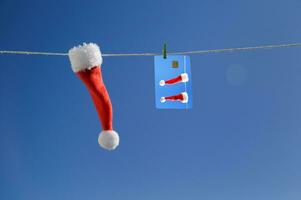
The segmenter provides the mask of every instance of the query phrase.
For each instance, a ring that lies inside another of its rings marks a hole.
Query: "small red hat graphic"
[[[160,86],[163,86],[167,84],[169,85],[178,83],[182,82],[184,83],[189,81],[188,75],[187,73],[183,73],[178,76],[174,78],[167,80],[162,80],[159,82]]]
[[[165,103],[167,101],[179,101],[183,103],[187,103],[188,101],[188,96],[187,92],[182,92],[182,93],[171,96],[163,97],[160,98],[161,103]]]

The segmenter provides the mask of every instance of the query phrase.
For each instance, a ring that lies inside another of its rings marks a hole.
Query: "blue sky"
[[[301,196],[301,162],[300,158],[301,146],[301,106],[300,77],[301,49],[294,48],[238,53],[232,53],[191,56],[194,103],[192,110],[156,110],[154,98],[154,70],[152,57],[138,57],[104,58],[103,75],[114,106],[114,125],[122,140],[117,151],[109,152],[99,148],[97,141],[100,125],[91,100],[84,86],[71,70],[68,58],[62,57],[0,55],[0,200],[65,200],[100,199],[115,200],[119,199],[180,200],[185,199],[228,200],[299,200]],[[96,42],[104,53],[160,52],[163,43],[167,42],[169,51],[210,49],[301,42],[300,34],[301,0],[278,0],[228,1],[207,0],[199,1],[140,1],[26,1],[0,0],[0,49],[63,52],[82,42]]]

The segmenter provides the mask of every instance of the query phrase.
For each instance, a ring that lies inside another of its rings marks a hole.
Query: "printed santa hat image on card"
[[[191,69],[190,60],[189,56],[181,55],[170,55],[165,58],[162,56],[155,56],[154,60],[155,66],[155,98],[156,108],[161,109],[188,109],[192,108],[192,88]]]

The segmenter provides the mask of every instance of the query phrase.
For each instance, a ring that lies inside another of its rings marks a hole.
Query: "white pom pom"
[[[162,79],[159,83],[160,86],[164,86],[165,85],[165,81],[163,80]]]
[[[99,145],[105,149],[110,150],[114,150],[119,144],[119,137],[118,133],[113,130],[105,130],[101,132],[98,138]]]

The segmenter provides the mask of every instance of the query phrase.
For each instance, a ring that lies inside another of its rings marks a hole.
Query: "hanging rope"
[[[233,52],[252,51],[256,50],[265,49],[288,48],[297,47],[301,47],[301,43],[293,43],[289,44],[271,45],[264,45],[251,47],[231,48],[222,49],[202,50],[190,51],[176,52],[168,53],[168,55],[180,55],[201,54],[220,53]],[[35,55],[56,56],[68,56],[68,53],[64,53],[46,52],[40,52],[22,51],[18,51],[0,50],[0,54],[5,54],[26,55]],[[159,53],[116,53],[114,54],[102,54],[102,56],[107,57],[119,57],[124,56],[122,57],[133,56],[151,56],[162,55]]]

